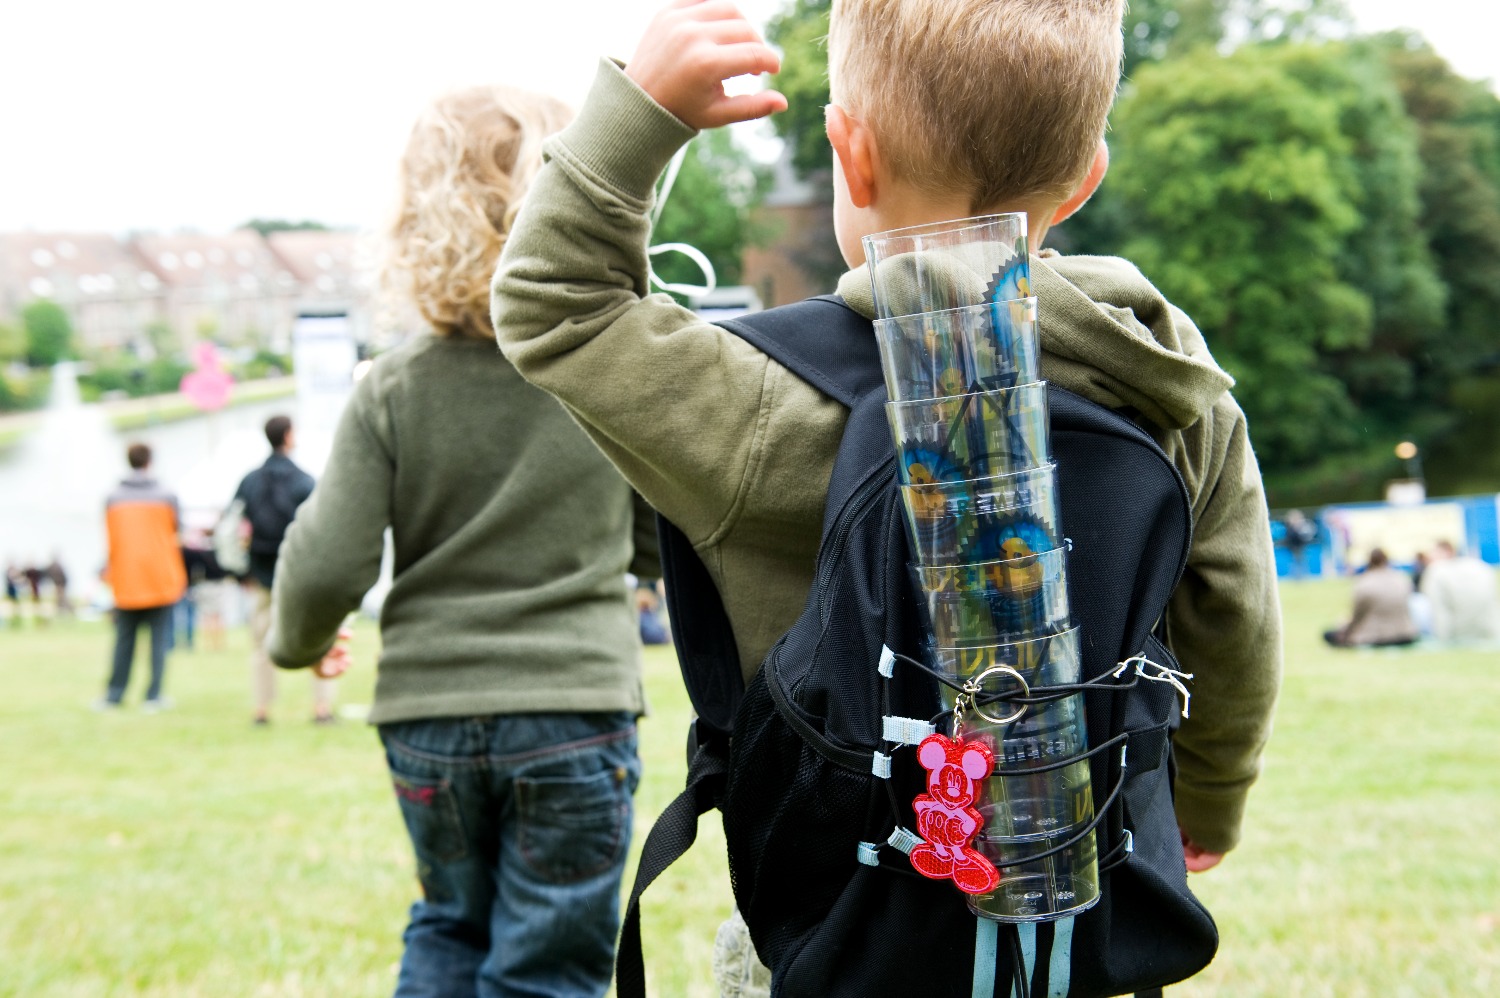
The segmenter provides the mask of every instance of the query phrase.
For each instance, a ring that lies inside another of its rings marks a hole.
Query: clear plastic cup
[[[1045,383],[1037,382],[1012,388],[943,398],[887,403],[887,414],[896,443],[900,480],[904,485],[975,479],[1030,470],[1046,463],[1050,454],[1049,424]]]
[[[987,918],[1015,922],[1050,920],[1089,908],[1099,897],[1096,836],[1089,829],[1094,811],[1082,694],[1074,693],[1041,704],[983,703],[983,695],[1012,692],[1034,696],[1050,687],[1078,684],[1081,677],[1079,633],[1077,629],[1027,641],[959,649],[937,648],[934,653],[936,669],[960,683],[978,679],[980,706],[963,712],[962,738],[987,742],[997,761],[975,804],[984,822],[972,845],[1001,871],[996,892],[969,897],[970,909]],[[944,687],[944,706],[952,709],[956,694]]]
[[[881,319],[874,322],[889,399],[900,402],[958,395],[973,391],[1007,388],[1036,381],[1039,376],[1039,334],[1036,299],[1029,298],[930,313]]]
[[[1071,624],[1066,579],[1066,549],[1060,548],[1020,558],[956,566],[914,568],[932,636],[938,646],[956,648],[1033,638],[1067,630]]]
[[[862,240],[870,270],[877,319],[928,313],[987,303],[1001,302],[1030,296],[1027,218],[1022,212],[953,220],[871,234]]]
[[[904,485],[901,489],[916,561],[923,566],[958,565],[1022,557],[1062,546],[1054,466],[1049,464],[1033,470],[973,480]]]

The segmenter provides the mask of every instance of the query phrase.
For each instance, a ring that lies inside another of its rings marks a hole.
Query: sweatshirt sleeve
[[[391,519],[390,501],[395,459],[386,442],[388,435],[378,432],[381,410],[378,388],[379,363],[359,383],[339,422],[326,471],[290,525],[278,557],[273,586],[274,621],[268,640],[269,655],[277,665],[288,669],[315,665],[333,647],[341,623],[379,578],[385,530]]]
[[[557,397],[644,498],[697,543],[713,543],[729,530],[742,505],[764,437],[763,409],[786,372],[740,338],[705,321],[664,294],[648,294],[648,242],[655,181],[678,148],[695,132],[653,101],[615,64],[605,60],[578,119],[544,146],[546,163],[535,179],[505,247],[492,288],[492,316],[500,348],[526,379]]]
[[[1194,508],[1194,536],[1186,571],[1168,608],[1168,638],[1183,671],[1193,673],[1191,711],[1173,741],[1178,768],[1175,803],[1179,824],[1196,844],[1212,852],[1226,852],[1237,844],[1247,795],[1259,772],[1261,754],[1270,735],[1274,705],[1280,682],[1282,658],[1281,619],[1265,495],[1243,415],[1227,394],[1208,416],[1213,425],[1204,444],[1206,455]]]

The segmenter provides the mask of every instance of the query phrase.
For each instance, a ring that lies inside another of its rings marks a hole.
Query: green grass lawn
[[[178,709],[152,717],[136,709],[144,676],[137,676],[125,711],[99,715],[88,709],[102,685],[110,637],[103,625],[61,621],[49,629],[0,630],[0,756],[9,775],[0,787],[0,996],[379,996],[391,992],[406,907],[416,893],[412,864],[375,735],[359,721],[315,728],[307,680],[284,675],[273,725],[251,727],[244,632],[233,632],[228,652],[178,652],[170,662],[168,687]],[[1383,996],[1500,994],[1500,864],[1487,844],[1500,826],[1500,654],[1475,652],[1333,652],[1317,637],[1348,605],[1347,582],[1288,585],[1288,664],[1284,695],[1263,778],[1252,798],[1244,844],[1221,867],[1192,881],[1220,922],[1223,944],[1215,964],[1172,995]],[[730,907],[721,830],[709,815],[694,849],[652,889],[643,920],[653,995],[713,996],[708,966],[713,931]],[[645,775],[638,798],[637,845],[657,812],[681,787],[686,704],[669,651],[647,654],[647,685],[654,713],[641,724]],[[354,643],[359,665],[340,685],[343,704],[368,703],[377,637],[364,623]]]

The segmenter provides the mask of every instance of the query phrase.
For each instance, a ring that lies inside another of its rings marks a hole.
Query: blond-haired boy
[[[850,270],[837,289],[849,305],[869,318],[874,312],[859,238],[871,232],[991,212],[1024,211],[1029,218],[1033,291],[1040,301],[1044,378],[1110,408],[1132,408],[1184,475],[1196,530],[1188,567],[1167,612],[1170,645],[1186,671],[1195,673],[1192,715],[1177,734],[1176,806],[1188,869],[1207,870],[1237,843],[1244,803],[1268,733],[1280,670],[1280,629],[1267,510],[1244,419],[1196,327],[1129,264],[1119,259],[1038,255],[1048,228],[1085,200],[1104,172],[1103,131],[1120,70],[1121,0],[834,0],[831,19],[829,137],[834,149],[835,229]],[[676,0],[655,17],[626,67],[606,62],[576,122],[546,145],[548,160],[520,214],[494,282],[493,309],[498,342],[523,375],[557,396],[644,496],[691,539],[721,594],[746,676],[797,617],[812,581],[829,476],[848,412],[748,343],[646,288],[653,184],[675,151],[701,129],[764,116],[787,106],[776,91],[726,96],[721,81],[741,74],[776,72],[780,61],[729,0]]]

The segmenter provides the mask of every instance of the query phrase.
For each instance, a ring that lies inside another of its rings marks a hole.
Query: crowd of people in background
[[[13,626],[19,626],[27,616],[44,625],[55,615],[71,615],[74,609],[68,593],[68,576],[58,556],[54,555],[46,565],[22,564],[12,561],[7,562],[4,572],[6,617]]]
[[[1409,572],[1393,566],[1385,550],[1375,547],[1355,579],[1352,612],[1347,622],[1324,633],[1325,641],[1336,647],[1385,647],[1413,645],[1424,639],[1457,644],[1500,642],[1500,611],[1494,567],[1463,551],[1450,540],[1438,540],[1430,551],[1419,552]]]

